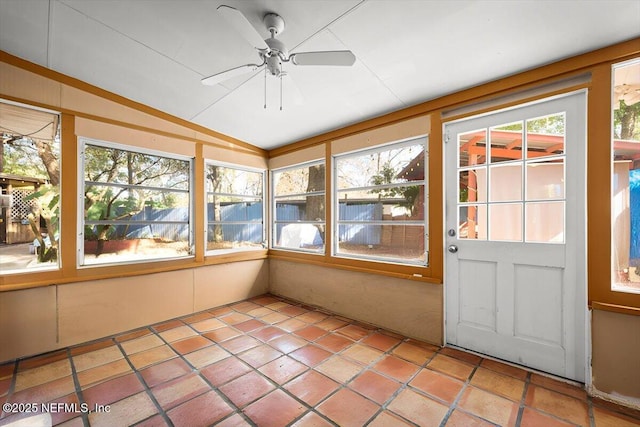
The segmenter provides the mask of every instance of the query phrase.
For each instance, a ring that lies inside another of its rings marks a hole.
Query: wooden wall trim
[[[196,144],[196,154],[193,165],[194,171],[193,183],[196,190],[193,194],[193,205],[194,211],[191,216],[194,223],[192,236],[193,240],[195,258],[195,262],[202,263],[205,256],[207,212],[206,205],[207,202],[205,176],[205,161],[203,153],[203,144]]]
[[[428,139],[429,182],[427,183],[428,187],[428,228],[429,238],[428,242],[430,274],[431,278],[441,283],[444,281],[444,175],[443,171],[444,163],[443,124],[439,113],[433,113],[431,117],[430,133]]]
[[[204,262],[197,262],[194,257],[187,257],[180,259],[159,260],[152,262],[120,264],[87,267],[77,269],[69,275],[60,270],[40,272],[29,272],[0,276],[0,293],[3,292],[79,282],[128,277],[188,269],[194,270],[203,267],[214,265],[267,259],[267,250],[254,251],[205,257]]]
[[[342,259],[341,257],[337,263],[335,257],[332,262],[326,262],[322,255],[314,255],[295,253],[284,251],[270,250],[268,258],[271,259],[314,265],[329,268],[339,269],[358,272],[392,277],[421,282],[441,285],[442,281],[436,278],[431,277],[431,274],[426,272],[428,268],[424,267],[413,267],[409,266],[377,263],[348,259]],[[410,268],[415,268],[415,272],[411,271]],[[399,269],[392,267],[401,267]]]
[[[592,309],[597,310],[606,311],[629,315],[640,316],[640,308],[624,306],[620,305],[598,302],[594,300],[591,305]]]

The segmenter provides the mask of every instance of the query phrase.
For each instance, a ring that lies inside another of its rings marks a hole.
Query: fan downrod
[[[268,13],[263,17],[263,22],[267,28],[267,30],[271,33],[271,37],[274,37],[283,32],[285,28],[285,22],[282,17],[275,13]]]

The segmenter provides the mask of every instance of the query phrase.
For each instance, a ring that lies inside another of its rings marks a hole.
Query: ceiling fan
[[[202,79],[202,85],[216,85],[237,76],[265,67],[265,72],[281,79],[287,74],[283,69],[283,63],[290,63],[300,66],[352,66],[355,62],[355,56],[350,50],[303,52],[290,54],[284,43],[277,39],[278,35],[284,31],[285,23],[282,17],[274,13],[267,13],[263,18],[263,22],[270,34],[269,38],[263,40],[260,34],[240,11],[229,6],[221,5],[217,9],[223,18],[247,41],[257,50],[262,63],[256,64],[246,64],[223,71]]]

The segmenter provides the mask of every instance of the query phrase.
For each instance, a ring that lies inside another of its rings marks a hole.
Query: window
[[[334,243],[333,254],[337,256],[399,263],[424,265],[428,264],[426,226],[426,184],[427,162],[426,142],[423,138],[335,157],[334,186],[335,190],[334,211],[338,213],[334,220]]]
[[[524,120],[458,134],[458,238],[496,241],[509,241],[539,243],[564,243],[565,215],[565,112],[560,112],[542,117],[534,117]]]
[[[58,268],[59,243],[60,185],[60,114],[45,110],[32,108],[6,101],[0,101],[0,132],[2,139],[0,146],[0,274]]]
[[[192,252],[191,208],[192,204],[190,194],[192,161],[187,158],[148,152],[114,144],[85,140],[80,140],[82,167],[83,227],[79,244],[79,265],[90,265],[121,262],[131,262],[189,256]]]
[[[319,253],[324,253],[325,231],[325,165],[323,161],[310,163],[289,168],[274,170],[272,174],[273,214],[272,247],[285,249]]]
[[[613,66],[613,91],[612,194],[612,262],[613,270],[612,290],[624,292],[640,293],[640,59]]]
[[[208,254],[212,254],[227,250],[245,250],[260,249],[264,247],[265,240],[264,221],[264,172],[244,169],[216,164],[206,164],[207,210],[207,229],[206,250]]]

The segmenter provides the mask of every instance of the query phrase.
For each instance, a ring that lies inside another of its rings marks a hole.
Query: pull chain
[[[280,76],[280,111],[284,110],[283,109],[283,73],[281,73]]]
[[[265,65],[264,72],[264,109],[268,108],[267,107],[267,88],[266,90],[267,82],[267,68]]]

